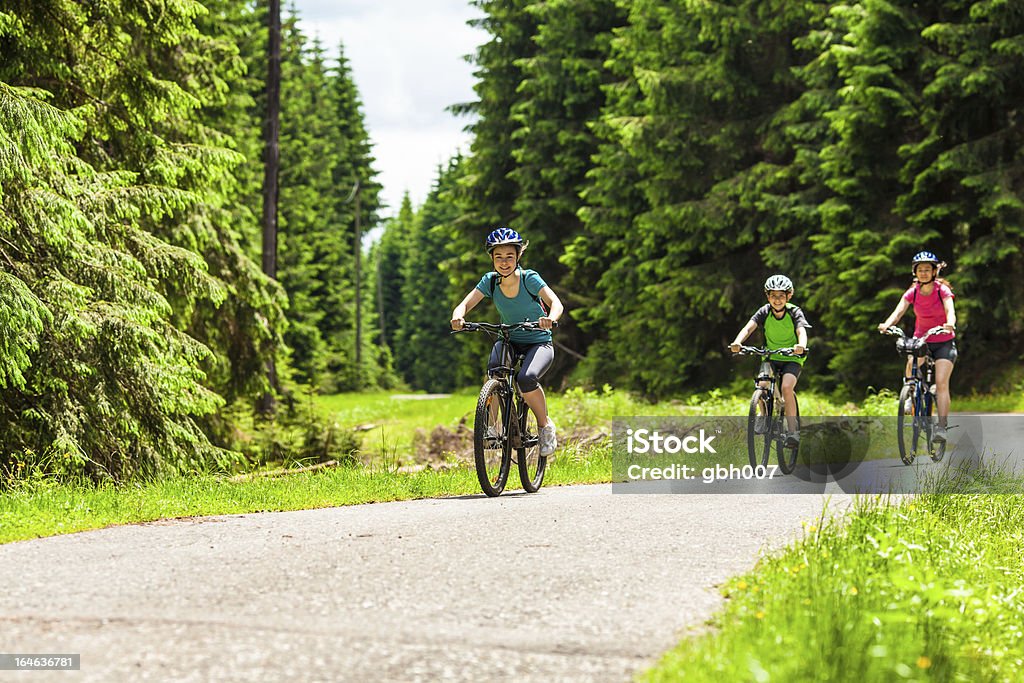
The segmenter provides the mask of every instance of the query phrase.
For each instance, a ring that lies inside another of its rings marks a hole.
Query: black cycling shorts
[[[776,377],[781,381],[783,375],[788,374],[792,374],[798,379],[801,373],[802,367],[802,364],[792,361],[785,361],[771,360],[772,367]]]
[[[928,346],[934,359],[938,360],[943,359],[948,360],[955,363],[958,355],[957,347],[954,340],[951,339],[943,342],[929,342]]]

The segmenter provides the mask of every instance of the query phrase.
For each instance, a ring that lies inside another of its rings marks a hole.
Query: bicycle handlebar
[[[907,338],[907,334],[900,327],[894,326],[890,326],[883,334],[904,338]],[[944,326],[940,326],[936,326],[928,330],[920,339],[926,339],[935,334],[946,333]]]
[[[497,332],[523,329],[528,330],[536,330],[540,329],[538,321],[523,321],[523,322],[511,324],[498,324],[482,322],[466,322],[461,330],[452,330],[450,334],[455,334],[461,332],[472,332],[481,330]],[[552,328],[560,326],[558,321],[552,321]]]
[[[796,357],[804,357],[807,353],[807,349],[801,354],[795,353],[793,347],[788,347],[777,349],[770,349],[746,346],[741,345],[740,350],[736,355],[751,355],[768,356],[774,354]]]

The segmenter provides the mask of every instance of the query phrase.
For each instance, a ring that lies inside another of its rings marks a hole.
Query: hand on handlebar
[[[538,328],[542,330],[549,330],[557,325],[557,321],[547,316],[543,316],[538,319],[537,324]]]
[[[454,331],[460,331],[464,328],[465,324],[465,319],[460,317],[461,318],[453,318],[451,321],[451,329]]]

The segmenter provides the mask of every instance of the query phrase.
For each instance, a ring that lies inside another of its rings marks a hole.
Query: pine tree
[[[459,348],[449,339],[446,329],[456,298],[464,295],[453,291],[447,276],[438,269],[438,263],[450,255],[450,243],[443,229],[459,212],[452,199],[460,157],[450,161],[447,169],[438,169],[438,177],[422,208],[408,230],[404,250],[401,295],[402,312],[395,335],[395,359],[397,369],[412,388],[436,392],[453,390],[456,386],[457,376],[453,369]]]
[[[530,263],[561,298],[568,312],[554,338],[561,349],[585,351],[589,337],[580,333],[575,324],[574,308],[591,300],[593,283],[586,283],[580,292],[570,286],[568,270],[561,260],[569,243],[582,233],[583,225],[578,215],[583,203],[580,195],[587,183],[585,175],[592,167],[591,157],[597,152],[597,139],[592,129],[605,102],[603,87],[612,80],[604,65],[609,56],[612,31],[625,23],[625,13],[611,0],[589,0],[585,2],[549,2],[532,4],[526,9],[536,22],[535,55],[516,60],[524,75],[511,116],[516,129],[512,135],[514,166],[508,177],[515,182],[516,196],[512,207],[517,219],[515,227],[531,240]],[[555,364],[547,375],[548,381],[559,382],[565,368],[575,365],[575,358],[568,353],[557,353]]]
[[[1021,163],[1024,135],[1018,115],[1024,102],[1024,87],[1019,78],[1024,61],[1024,16],[1014,4],[987,1],[970,3],[944,2],[921,33],[926,55],[920,65],[921,76],[917,115],[918,139],[900,149],[902,192],[895,209],[923,240],[913,247],[930,247],[951,264],[948,271],[956,292],[961,344],[966,349],[985,349],[985,353],[964,353],[960,378],[989,371],[1001,361],[1019,359],[1019,336],[1024,329],[1024,313],[1016,303],[1024,292],[1024,254],[1021,246],[1024,242],[1024,167]],[[906,253],[899,254],[894,284],[906,285]]]
[[[467,284],[477,270],[478,249],[489,232],[500,225],[516,225],[519,216],[514,209],[518,190],[511,174],[515,167],[513,136],[518,127],[510,112],[522,100],[517,91],[524,77],[521,61],[534,56],[536,48],[533,38],[536,31],[535,18],[526,10],[531,0],[514,0],[507,2],[492,0],[474,0],[473,4],[487,15],[470,23],[487,31],[493,37],[479,48],[470,60],[476,65],[474,90],[478,99],[474,102],[452,105],[451,112],[476,118],[465,129],[474,135],[458,195],[462,211],[449,230],[452,240],[459,245],[452,262],[446,265],[450,272],[460,274],[459,285]]]
[[[767,271],[765,260],[787,263],[783,253],[797,254],[805,244],[798,223],[778,224],[775,207],[761,200],[776,179],[778,114],[801,93],[789,71],[798,62],[791,42],[806,29],[813,6],[784,3],[686,3],[667,6],[656,2],[631,3],[628,27],[614,40],[612,68],[624,80],[608,88],[608,104],[598,131],[605,141],[590,176],[595,184],[584,193],[589,205],[581,212],[593,233],[574,244],[567,258],[572,263],[586,263],[595,248],[604,252],[595,260],[601,301],[585,313],[592,327],[602,325],[609,336],[591,350],[598,379],[615,379],[650,395],[676,394],[689,386],[719,381],[730,368],[720,350],[747,318]]]
[[[331,114],[334,102],[321,52],[307,49],[307,40],[297,27],[297,17],[293,14],[285,21],[282,54],[282,103],[280,198],[280,281],[289,296],[289,328],[285,338],[291,350],[298,380],[319,386],[327,382],[326,367],[330,353],[321,325],[326,313],[324,299],[333,285],[352,291],[346,282],[336,282],[346,276],[350,267],[350,249],[347,238],[331,204],[322,199],[334,193],[332,173],[340,142],[334,131]]]
[[[406,192],[397,216],[386,221],[381,238],[376,249],[376,290],[378,294],[378,320],[382,342],[393,354],[396,349],[395,338],[406,307],[402,297],[402,265],[405,260],[415,217],[408,191]]]
[[[27,334],[4,381],[0,403],[4,458],[19,450],[35,451],[97,475],[205,467],[215,459],[224,464],[231,455],[212,447],[195,420],[216,410],[223,401],[207,387],[203,365],[212,358],[208,348],[186,333],[180,321],[199,305],[218,305],[230,293],[226,283],[212,276],[201,254],[212,238],[201,207],[219,202],[218,191],[238,157],[227,149],[194,142],[200,129],[194,111],[206,101],[205,82],[182,78],[184,63],[217,75],[217,66],[191,48],[202,38],[194,23],[204,10],[199,4],[111,3],[85,6],[46,1],[9,4],[1,22],[5,59],[0,69],[0,149],[4,150],[0,228],[5,246],[5,274],[26,313],[1,315]]]
[[[363,244],[356,244],[356,212],[358,208],[360,232],[364,235],[377,225],[381,207],[380,193],[382,188],[376,178],[375,161],[360,98],[343,47],[339,44],[337,63],[330,76],[334,105],[333,123],[339,144],[332,172],[333,195],[331,201],[347,241],[352,262]],[[346,274],[352,294],[346,294],[340,287],[332,289],[325,300],[324,336],[332,340],[336,363],[330,366],[334,375],[340,377],[338,388],[355,389],[374,386],[388,374],[387,363],[369,331],[375,327],[375,297],[366,257],[361,255],[362,268],[360,288],[363,333],[360,342],[361,363],[357,369],[355,362],[356,350],[354,291],[354,271]],[[358,188],[358,195],[352,196],[353,188]]]

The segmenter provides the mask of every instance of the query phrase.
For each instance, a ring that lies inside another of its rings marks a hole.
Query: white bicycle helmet
[[[774,291],[782,291],[792,293],[794,290],[793,282],[787,276],[779,274],[770,276],[765,282],[764,287],[765,292]]]

